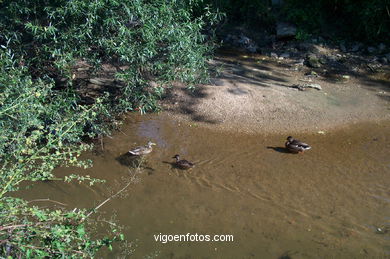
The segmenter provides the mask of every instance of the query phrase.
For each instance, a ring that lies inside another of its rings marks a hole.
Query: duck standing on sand
[[[289,136],[287,137],[287,141],[285,144],[286,149],[293,153],[301,153],[307,150],[311,149],[311,146],[307,145],[309,144],[304,143],[299,140],[295,139],[291,136]]]
[[[150,141],[146,144],[148,145],[137,147],[128,151],[131,155],[135,156],[139,156],[143,155],[148,154],[153,151],[152,145],[156,145],[156,144]]]
[[[180,160],[180,157],[177,153],[173,158],[177,159],[176,160],[175,165],[181,169],[189,169],[195,166],[194,165],[194,164],[186,160]]]

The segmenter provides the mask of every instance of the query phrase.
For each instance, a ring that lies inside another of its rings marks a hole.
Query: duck
[[[156,144],[150,141],[144,146],[140,146],[135,148],[128,151],[131,155],[135,156],[139,156],[151,153],[153,149],[152,146],[152,145],[156,145]]]
[[[175,158],[176,160],[175,165],[181,169],[189,169],[193,167],[194,167],[194,163],[190,162],[186,160],[180,160],[180,156],[177,154],[171,158]]]
[[[289,136],[287,137],[287,141],[285,144],[286,149],[293,153],[302,153],[307,150],[311,149],[311,146],[305,143],[304,143],[297,139],[295,139],[291,136]]]

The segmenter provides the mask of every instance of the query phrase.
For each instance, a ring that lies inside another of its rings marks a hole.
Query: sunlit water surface
[[[59,177],[71,173],[88,174],[97,178],[106,179],[106,183],[90,187],[85,184],[66,184],[55,181],[37,184],[31,189],[21,192],[26,199],[47,198],[65,203],[71,208],[77,207],[92,208],[123,187],[129,180],[133,182],[126,191],[100,208],[105,218],[115,217],[118,223],[124,227],[123,232],[130,243],[114,248],[114,252],[104,251],[98,256],[105,258],[128,258],[130,251],[133,258],[244,258],[390,258],[390,123],[356,125],[324,134],[304,134],[295,136],[312,145],[313,149],[301,155],[285,153],[283,147],[286,136],[275,134],[245,135],[215,132],[192,125],[170,121],[166,114],[145,116],[133,115],[125,121],[123,127],[110,138],[104,138],[104,146],[96,145],[96,150],[84,156],[93,160],[94,166],[87,170],[68,168],[57,169],[55,173]],[[156,242],[153,235],[164,234],[230,234],[234,236],[234,242]],[[153,152],[146,157],[139,171],[132,168],[134,161],[125,153],[132,147],[145,144],[149,139],[157,144]],[[173,157],[176,153],[197,164],[190,171],[182,171],[172,167]]]

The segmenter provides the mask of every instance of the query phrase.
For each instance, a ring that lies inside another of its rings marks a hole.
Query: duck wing
[[[194,164],[186,160],[181,160],[177,162],[177,165],[179,165],[179,167],[184,168],[190,168],[194,166]]]
[[[303,148],[303,149],[307,150],[311,148],[311,146],[306,143],[302,142],[299,140],[295,140],[297,139],[293,140],[290,144],[290,145],[295,146],[299,148]]]
[[[140,146],[130,150],[129,153],[133,155],[138,155],[145,154],[148,150],[148,148],[144,146]]]

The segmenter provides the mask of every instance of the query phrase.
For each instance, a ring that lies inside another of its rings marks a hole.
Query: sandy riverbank
[[[225,53],[216,57],[214,64],[222,67],[222,72],[212,80],[213,84],[200,86],[196,91],[191,93],[183,86],[173,88],[162,104],[168,115],[180,121],[221,130],[235,131],[249,133],[266,133],[313,132],[324,131],[360,122],[377,122],[390,119],[390,84],[388,80],[381,79],[386,77],[388,71],[384,70],[380,73],[368,73],[364,71],[355,72],[334,70],[330,73],[328,68],[322,68],[312,75],[314,70],[303,65],[297,65],[295,60],[279,60],[259,55],[251,56],[244,54]],[[321,85],[321,90],[305,88],[302,92],[292,85],[317,84]]]

